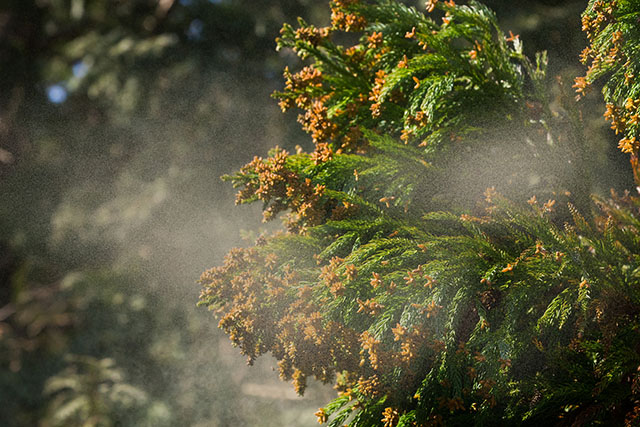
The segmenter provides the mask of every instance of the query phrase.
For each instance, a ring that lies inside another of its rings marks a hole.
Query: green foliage
[[[498,115],[509,117],[519,126],[528,103],[547,104],[544,81],[546,58],[544,54],[539,54],[535,66],[522,54],[522,45],[517,37],[505,38],[498,27],[495,15],[484,6],[476,2],[463,6],[438,5],[446,14],[441,24],[414,9],[392,0],[374,5],[357,2],[345,2],[344,9],[335,6],[333,28],[318,29],[301,21],[297,30],[285,23],[278,44],[279,48],[292,48],[302,59],[313,58],[315,63],[295,76],[286,71],[287,91],[276,94],[284,109],[296,106],[309,110],[302,122],[318,144],[332,139],[334,148],[357,149],[358,136],[352,128],[378,129],[391,134],[403,133],[404,140],[416,140],[431,151],[451,138],[481,130]],[[350,32],[365,29],[359,43],[347,48],[332,42],[328,36],[339,30]],[[345,16],[351,16],[359,25],[351,27],[340,20]],[[313,114],[318,115],[321,108],[326,117],[313,123]],[[481,107],[491,103],[490,110]]]
[[[126,383],[120,370],[116,368],[113,360],[109,359],[98,360],[92,357],[67,355],[69,366],[62,372],[48,379],[44,388],[44,393],[53,396],[49,409],[49,414],[44,425],[51,426],[109,426],[124,422],[130,424],[133,420],[127,420],[127,412],[131,409],[144,403],[146,399],[145,393],[141,390]]]
[[[276,151],[267,159],[257,158],[229,179],[240,189],[238,202],[263,201],[267,220],[288,209],[288,232],[260,238],[255,247],[231,251],[223,265],[203,273],[201,302],[221,316],[220,326],[251,360],[269,351],[278,359],[281,378],[292,380],[299,394],[305,391],[307,376],[335,383],[340,397],[316,413],[319,421],[333,426],[496,425],[634,424],[640,412],[636,404],[640,386],[638,346],[640,247],[640,200],[627,194],[588,202],[590,186],[576,170],[564,174],[552,171],[571,161],[578,171],[585,168],[580,123],[569,102],[560,108],[548,93],[542,53],[534,66],[523,54],[518,37],[504,35],[492,14],[478,3],[428,2],[430,8],[439,7],[442,24],[396,1],[332,1],[332,28],[316,28],[301,21],[298,29],[285,25],[279,43],[316,62],[295,75],[286,69],[287,89],[276,95],[285,109],[296,106],[306,111],[300,120],[317,145],[313,154]],[[341,31],[358,33],[359,42],[347,48],[331,41]],[[531,171],[547,179],[532,185],[524,185]],[[482,175],[484,167],[499,168],[499,174]],[[518,151],[533,159],[528,171]],[[467,186],[473,189],[461,197],[456,191]],[[482,162],[490,156],[501,156],[500,162]]]
[[[546,55],[540,52],[534,65],[522,52],[522,44],[517,36],[502,34],[495,17],[486,7],[474,2],[467,6],[441,4],[443,24],[399,2],[349,2],[333,5],[333,27],[317,28],[300,21],[298,30],[285,24],[278,46],[292,48],[300,57],[314,62],[295,74],[285,69],[286,89],[275,94],[284,110],[295,106],[305,111],[298,119],[317,145],[309,160],[335,175],[349,172],[331,161],[335,154],[344,163],[344,154],[369,154],[365,157],[386,170],[361,171],[352,160],[354,177],[358,179],[362,172],[390,186],[377,199],[399,205],[415,204],[417,210],[470,209],[486,187],[493,186],[514,199],[533,192],[542,198],[569,191],[578,207],[587,208],[590,183],[589,168],[578,148],[582,140],[580,119],[564,97],[554,98],[545,80]],[[290,206],[295,212],[288,225],[295,228],[318,224],[326,211],[336,207],[325,197],[320,201],[308,196],[289,206],[292,196],[284,194],[289,180],[311,179],[309,185],[335,190],[336,180],[315,174],[309,166],[303,171],[293,164],[298,154],[283,164],[281,152],[278,158],[253,161],[232,178],[235,184],[246,188],[237,195],[239,203],[261,199],[266,205],[265,220]],[[413,152],[403,151],[387,143],[383,149],[371,132],[388,134],[415,148]],[[357,34],[359,41],[348,47],[335,43],[342,31]],[[381,162],[376,156],[385,150],[391,155]],[[397,157],[403,167],[388,163],[390,157]],[[299,210],[308,205],[315,209],[308,213]],[[304,192],[290,189],[296,199]],[[408,197],[407,192],[421,193],[420,197]],[[276,185],[272,174],[280,175]],[[428,174],[427,180],[415,175]]]
[[[640,17],[640,7],[636,1],[605,1],[591,0],[582,18],[583,28],[589,38],[589,44],[582,53],[582,61],[589,66],[585,77],[578,77],[574,86],[581,95],[588,86],[599,80],[604,80],[603,95],[608,107],[604,117],[612,122],[612,130],[623,135],[618,145],[622,152],[630,154],[636,184],[640,184],[640,169],[638,165],[638,155],[640,132],[640,84],[637,78],[640,68],[640,34],[638,28]]]

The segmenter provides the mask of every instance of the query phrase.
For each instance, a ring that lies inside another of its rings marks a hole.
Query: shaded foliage
[[[193,278],[212,259],[221,258],[225,250],[240,239],[223,231],[241,225],[249,215],[225,216],[232,193],[218,185],[218,177],[247,161],[238,157],[233,142],[239,138],[258,151],[272,137],[283,138],[291,131],[281,125],[276,106],[270,104],[268,94],[275,86],[271,70],[280,70],[282,59],[273,53],[273,39],[282,20],[301,14],[313,16],[313,7],[297,1],[279,3],[234,1],[217,4],[207,1],[9,1],[0,3],[0,63],[4,74],[0,82],[0,235],[0,397],[0,425],[31,426],[55,421],[49,404],[59,397],[43,392],[49,378],[65,372],[68,353],[96,361],[111,359],[127,384],[143,391],[148,400],[125,411],[116,406],[99,414],[105,424],[138,425],[253,424],[257,416],[243,413],[243,407],[261,408],[278,426],[295,413],[290,402],[244,394],[242,375],[230,375],[243,365],[229,360],[228,348],[217,349],[220,335],[209,329],[194,308]],[[73,419],[75,423],[89,423],[97,410],[90,408]],[[252,127],[239,127],[235,120],[250,117],[258,122]],[[78,369],[78,381],[90,380],[88,371]],[[262,93],[263,104],[251,98]],[[212,352],[217,362],[210,364]]]

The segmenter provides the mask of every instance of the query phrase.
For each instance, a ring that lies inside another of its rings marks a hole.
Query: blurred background
[[[274,40],[283,22],[293,23],[298,15],[319,26],[329,23],[328,1],[306,0],[0,0],[0,426],[307,426],[316,425],[314,411],[334,396],[330,385],[312,384],[304,398],[296,396],[290,385],[279,382],[273,360],[263,356],[252,368],[216,328],[217,322],[207,311],[196,307],[200,272],[219,263],[231,247],[251,244],[262,226],[259,206],[234,207],[234,190],[219,179],[276,145],[292,150],[298,145],[309,150],[312,141],[297,126],[295,113],[283,115],[269,94],[283,87],[281,70],[297,61],[291,52],[276,53]],[[505,31],[519,33],[527,51],[550,50],[550,77],[561,74],[567,81],[583,72],[577,57],[586,43],[580,31],[580,15],[587,1],[485,1],[496,11]],[[629,171],[602,119],[597,95],[583,102],[594,107],[585,117],[586,149],[592,154],[595,175],[602,177],[599,191],[631,186]]]

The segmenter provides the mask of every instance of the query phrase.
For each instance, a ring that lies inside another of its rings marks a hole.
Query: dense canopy
[[[640,199],[627,192],[607,199],[592,195],[601,178],[594,176],[580,100],[588,86],[603,81],[607,117],[622,137],[617,148],[631,155],[631,168],[637,176],[637,76],[640,7],[632,1],[592,1],[581,19],[590,43],[582,57],[590,66],[585,77],[575,78],[576,98],[564,78],[548,79],[546,52],[529,59],[519,36],[501,29],[494,14],[480,2],[427,1],[426,12],[395,1],[333,0],[329,27],[317,27],[299,19],[297,27],[285,24],[277,43],[309,63],[296,72],[285,69],[286,88],[275,94],[283,110],[300,109],[299,121],[316,146],[309,152],[274,149],[267,158],[257,157],[229,179],[239,188],[238,203],[262,201],[265,221],[286,210],[286,232],[260,236],[254,247],[231,251],[222,265],[203,273],[201,301],[221,316],[219,325],[252,361],[265,352],[276,356],[281,377],[303,394],[309,377],[334,384],[340,396],[316,413],[319,422],[333,426],[494,425],[538,425],[635,424],[639,415],[640,318]]]

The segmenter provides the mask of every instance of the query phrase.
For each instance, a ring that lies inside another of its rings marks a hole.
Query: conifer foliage
[[[638,163],[638,150],[640,146],[640,83],[637,76],[640,71],[640,14],[637,2],[629,1],[613,1],[591,0],[582,18],[583,29],[587,35],[590,43],[582,52],[582,62],[590,65],[585,76],[576,78],[575,86],[579,96],[596,80],[605,80],[603,94],[607,103],[605,117],[612,123],[611,128],[618,134],[622,134],[618,147],[624,152],[630,154],[636,184],[640,185],[640,167]]]
[[[627,194],[588,204],[589,190],[581,161],[579,115],[571,113],[575,106],[552,99],[546,78],[544,53],[531,62],[523,53],[519,36],[502,32],[493,14],[481,4],[428,1],[426,14],[395,1],[334,0],[331,27],[317,28],[300,21],[297,29],[285,24],[278,46],[292,49],[311,64],[294,73],[285,69],[286,89],[277,95],[283,109],[301,108],[300,122],[316,143],[314,152],[291,154],[276,148],[267,159],[256,158],[230,179],[239,189],[238,203],[263,201],[266,221],[285,211],[287,231],[260,238],[254,247],[231,251],[223,264],[202,274],[201,304],[217,312],[222,327],[250,361],[267,352],[278,358],[279,374],[303,394],[308,376],[334,383],[339,397],[317,412],[318,421],[333,426],[512,425],[543,423],[551,425],[634,424],[640,416],[640,200]],[[640,7],[632,1],[594,1],[584,15],[592,52],[619,49],[608,61],[590,52],[596,63],[587,74],[589,82],[606,73],[613,73],[604,90],[608,102],[624,102],[636,108],[631,75],[626,86],[617,74],[636,70],[619,64],[621,54],[634,59],[634,28],[624,23],[639,16]],[[476,166],[468,176],[463,173],[474,162],[487,161],[498,149],[509,178],[500,180]],[[610,48],[599,31],[623,31]],[[563,173],[551,170],[559,157],[576,168]],[[461,182],[471,190],[462,197],[452,190]],[[631,123],[625,104],[616,118]],[[347,48],[335,40],[358,40]],[[632,139],[633,123],[624,136]],[[532,183],[531,172],[542,178]]]

